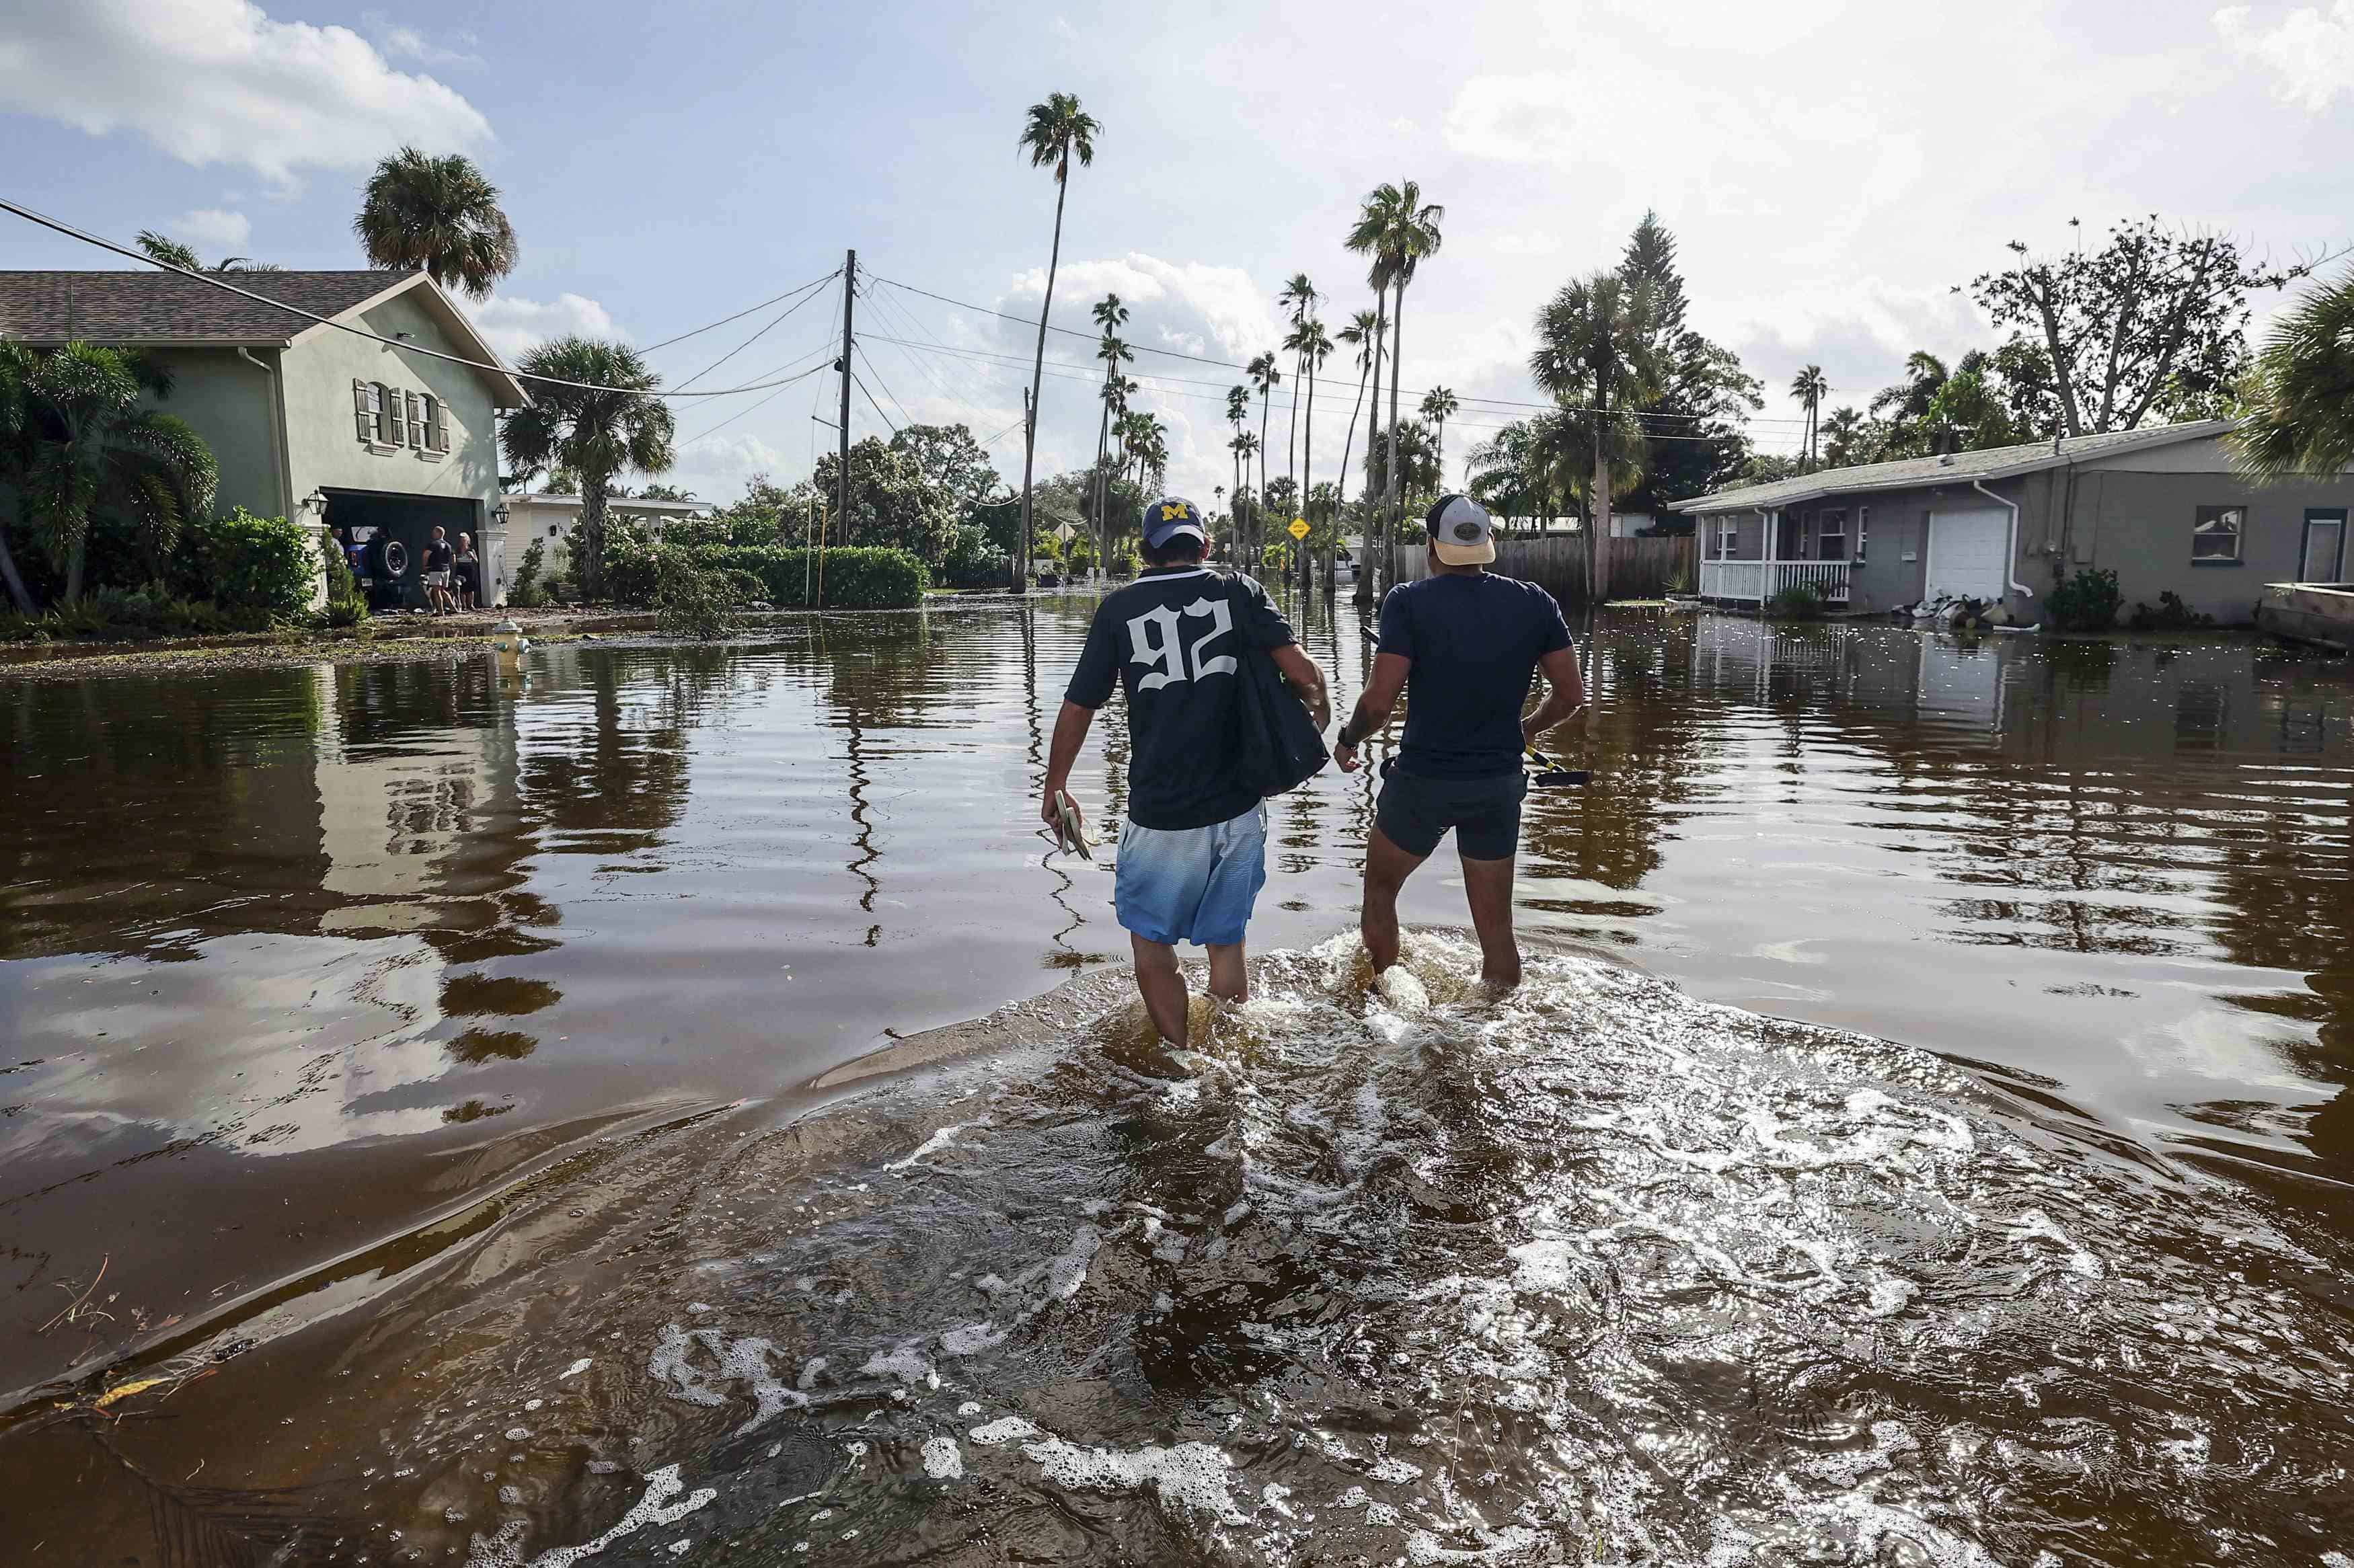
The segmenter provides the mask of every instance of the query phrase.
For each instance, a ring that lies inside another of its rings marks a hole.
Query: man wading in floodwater
[[[1528,784],[1521,759],[1538,736],[1577,713],[1585,702],[1580,668],[1559,605],[1538,586],[1486,571],[1496,553],[1490,515],[1468,496],[1444,495],[1426,514],[1430,575],[1393,588],[1383,602],[1373,674],[1332,753],[1344,772],[1360,767],[1357,748],[1389,722],[1402,690],[1409,701],[1404,740],[1382,788],[1366,863],[1362,917],[1363,938],[1376,974],[1398,961],[1396,898],[1406,878],[1433,853],[1448,829],[1455,831],[1471,916],[1483,952],[1482,979],[1507,987],[1522,978],[1511,900],[1522,803]],[[1552,689],[1535,712],[1521,717],[1533,673],[1542,667]]]
[[[1119,923],[1130,933],[1138,986],[1153,1025],[1172,1044],[1188,1043],[1188,994],[1174,944],[1192,941],[1208,948],[1211,994],[1237,1001],[1248,993],[1244,936],[1264,874],[1266,817],[1260,795],[1240,772],[1239,657],[1247,647],[1265,650],[1310,706],[1320,731],[1330,718],[1324,679],[1256,580],[1211,572],[1203,563],[1209,546],[1198,507],[1171,496],[1143,509],[1143,553],[1150,568],[1099,604],[1055,724],[1040,813],[1051,829],[1057,824],[1057,803],[1092,722],[1118,682],[1126,691],[1130,738],[1129,810],[1117,852],[1115,903]]]

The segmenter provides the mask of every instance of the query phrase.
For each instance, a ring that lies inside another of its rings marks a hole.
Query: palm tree
[[[630,469],[650,474],[667,471],[674,460],[675,422],[669,406],[651,395],[662,379],[630,345],[569,335],[542,344],[525,355],[519,368],[527,375],[552,379],[535,384],[533,403],[508,415],[501,429],[500,440],[508,463],[519,470],[560,465],[578,473],[583,501],[574,568],[584,599],[603,595],[603,550],[609,501],[613,479]]]
[[[135,523],[149,574],[159,580],[186,518],[208,512],[215,498],[218,470],[207,447],[180,418],[143,407],[146,396],[168,396],[172,378],[161,366],[135,354],[77,342],[48,351],[0,341],[0,480],[16,491],[17,505],[51,565],[64,578],[63,599],[70,604],[81,595],[91,517],[99,510],[127,515]],[[0,575],[20,613],[32,613],[34,603],[0,527]]]
[[[1367,376],[1373,363],[1381,328],[1379,314],[1373,311],[1359,311],[1353,314],[1349,324],[1337,334],[1337,342],[1357,348],[1356,360],[1360,367],[1360,385],[1344,443],[1337,495],[1341,503],[1345,503],[1345,485],[1350,456],[1353,447],[1353,429],[1362,408]]]
[[[408,145],[380,161],[366,185],[354,228],[372,265],[401,270],[423,270],[444,290],[461,289],[474,299],[487,299],[497,281],[512,272],[519,256],[516,237],[498,202],[499,193],[471,160],[458,154],[434,158]]]
[[[1033,168],[1052,165],[1057,191],[1053,243],[1034,357],[1034,381],[1025,420],[1024,463],[1021,514],[1021,546],[1016,564],[1019,574],[1013,585],[1018,592],[1029,583],[1034,514],[1034,448],[1038,419],[1038,401],[1043,387],[1043,355],[1056,270],[1070,162],[1075,154],[1082,166],[1091,166],[1098,123],[1084,111],[1076,96],[1057,92],[1030,108],[1016,146],[1029,154]]]
[[[1821,433],[1827,439],[1824,452],[1827,462],[1833,467],[1846,466],[1861,458],[1866,430],[1864,417],[1851,407],[1842,407],[1821,421]]]
[[[1271,351],[1263,353],[1249,362],[1246,371],[1262,399],[1262,416],[1258,445],[1253,450],[1264,452],[1267,409],[1273,387],[1280,384],[1282,379],[1275,355]],[[1264,546],[1263,516],[1257,518],[1253,532],[1254,552],[1251,558],[1255,564]],[[1264,461],[1262,458],[1262,477],[1258,491],[1263,503],[1267,488],[1264,476]]]
[[[1113,400],[1112,385],[1120,378],[1120,364],[1133,361],[1133,353],[1116,334],[1130,315],[1116,293],[1109,293],[1090,311],[1102,334],[1097,356],[1106,362],[1106,382],[1103,395],[1104,411],[1099,432],[1097,463],[1097,512],[1101,547],[1098,559],[1108,559],[1109,544],[1108,497],[1105,492],[1104,466]]]
[[[1437,387],[1426,392],[1419,406],[1419,412],[1423,418],[1430,420],[1434,428],[1435,457],[1438,475],[1437,485],[1444,491],[1444,450],[1443,437],[1445,421],[1458,411],[1459,404],[1455,395],[1447,388]]]
[[[1308,381],[1307,416],[1301,452],[1303,466],[1310,481],[1307,493],[1313,495],[1313,411],[1317,372],[1332,352],[1335,344],[1321,322],[1312,319],[1304,322],[1286,339],[1286,346],[1295,350],[1298,365]],[[1309,588],[1304,546],[1302,557],[1302,591]]]
[[[1830,388],[1819,365],[1809,364],[1801,370],[1790,385],[1790,395],[1801,403],[1805,410],[1806,427],[1802,448],[1806,463],[1811,467],[1815,460],[1819,407]]]
[[[1245,476],[1245,484],[1248,486],[1252,462],[1260,451],[1263,444],[1260,437],[1246,430],[1236,438],[1235,447],[1240,456]],[[1255,537],[1261,530],[1262,523],[1264,480],[1262,473],[1260,485],[1249,490],[1251,498],[1250,515],[1247,521],[1250,534]],[[1238,535],[1238,554],[1248,542]]]
[[[156,231],[143,229],[135,237],[135,244],[151,260],[166,266],[188,271],[282,271],[279,264],[259,261],[250,258],[235,256],[225,258],[210,269],[204,268],[193,249]]]
[[[2354,270],[2332,283],[2312,287],[2273,327],[2245,387],[2246,423],[2226,438],[2234,450],[2235,464],[2243,472],[2266,483],[2296,475],[2336,474],[2354,462]]]
[[[1597,604],[1607,597],[1610,557],[1608,545],[1612,479],[1627,461],[1626,446],[1641,439],[1628,415],[1655,397],[1662,371],[1657,350],[1657,298],[1648,280],[1631,283],[1614,271],[1567,283],[1540,312],[1531,368],[1537,382],[1566,409],[1579,409],[1591,427],[1594,457],[1591,508],[1592,595]]]
[[[1226,418],[1235,430],[1235,438],[1228,442],[1230,450],[1235,453],[1235,493],[1238,506],[1243,488],[1240,438],[1247,414],[1248,387],[1238,385],[1229,388],[1226,403]]]
[[[1417,182],[1406,181],[1399,185],[1380,185],[1363,200],[1359,219],[1344,241],[1350,249],[1373,258],[1369,281],[1379,293],[1386,288],[1396,295],[1390,315],[1390,444],[1393,460],[1384,466],[1385,480],[1383,513],[1385,524],[1384,543],[1395,524],[1388,515],[1396,504],[1399,482],[1398,465],[1394,460],[1400,422],[1398,385],[1402,370],[1402,297],[1420,260],[1437,252],[1443,238],[1438,226],[1445,218],[1445,207],[1422,202]]]
[[[1295,334],[1304,323],[1310,312],[1320,297],[1307,274],[1300,272],[1293,274],[1278,295],[1278,304],[1288,308]],[[1287,472],[1297,483],[1299,473],[1299,387],[1300,363],[1296,352]],[[1283,347],[1294,350],[1295,345],[1288,335]]]

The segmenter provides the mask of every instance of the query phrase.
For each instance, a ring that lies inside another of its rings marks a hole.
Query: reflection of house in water
[[[1853,702],[1880,713],[1944,728],[1991,736],[2001,730],[2008,650],[2003,642],[1889,630],[1828,627],[1790,628],[1724,615],[1704,614],[1698,620],[1691,646],[1693,681],[1723,694],[1748,687],[1761,705],[1800,697]]]

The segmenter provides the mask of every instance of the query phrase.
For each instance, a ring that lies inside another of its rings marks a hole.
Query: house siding
[[[500,603],[511,570],[503,533],[493,516],[499,499],[494,396],[481,373],[461,366],[330,328],[307,338],[286,354],[285,390],[290,465],[298,499],[322,488],[396,493],[471,500],[475,503],[475,533],[489,603]],[[360,443],[355,433],[352,384],[355,379],[431,395],[440,401],[449,428],[449,450],[433,461],[406,445],[383,452]],[[361,312],[355,323],[386,338],[407,332],[417,345],[452,354],[464,352],[412,297],[401,294]]]
[[[283,489],[274,429],[276,354],[256,350],[253,356],[272,372],[269,376],[228,349],[150,351],[149,357],[170,372],[173,385],[168,396],[146,397],[147,406],[184,419],[205,442],[215,459],[218,475],[217,509],[225,513],[239,505],[259,515],[285,516],[292,509]]]
[[[2009,595],[2009,609],[2023,622],[2041,620],[2050,591],[2081,568],[2115,570],[2126,611],[2172,590],[2191,609],[2224,625],[2250,624],[2267,582],[2292,580],[2298,574],[2307,508],[2354,508],[2354,473],[2264,486],[2232,472],[2221,441],[2209,438],[1987,482],[1986,490],[2020,507],[2010,576],[2034,593]],[[1976,509],[1990,503],[1970,486],[1950,484],[1851,494],[1793,506],[1792,514],[1828,506],[1871,507],[1867,560],[1851,567],[1850,611],[1878,614],[1918,600],[1925,589],[1929,518],[1937,512]],[[2193,565],[2192,533],[2200,506],[2247,508],[2240,565]],[[1737,536],[1734,559],[1759,559],[1766,537],[1757,514],[1754,510],[1733,513]],[[1701,514],[1700,529],[1713,559],[1716,514]]]

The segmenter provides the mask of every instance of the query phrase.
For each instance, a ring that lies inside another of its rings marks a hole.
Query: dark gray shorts
[[[1393,768],[1384,779],[1377,802],[1376,825],[1394,844],[1417,858],[1429,856],[1450,828],[1456,832],[1458,853],[1466,858],[1487,861],[1511,858],[1516,853],[1522,801],[1527,789],[1526,774],[1517,768],[1509,774],[1469,779],[1430,779]]]

